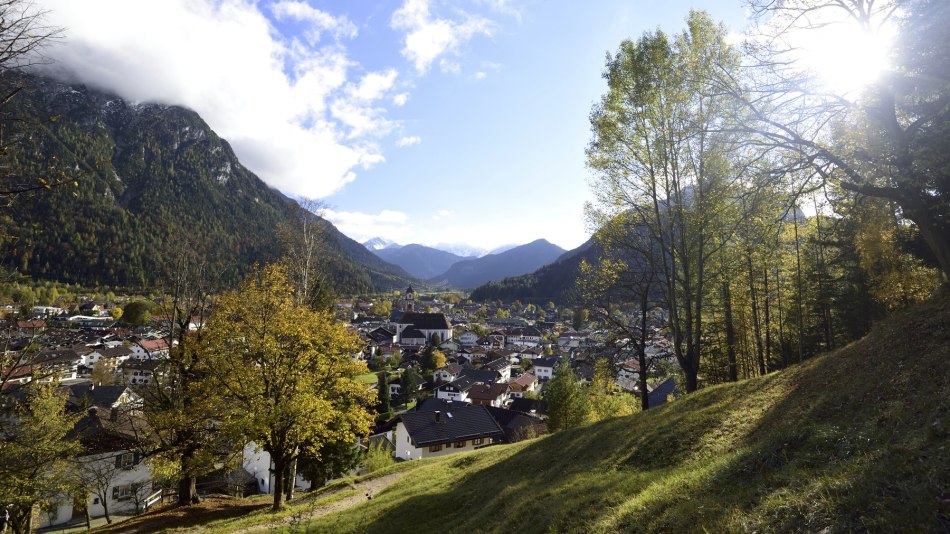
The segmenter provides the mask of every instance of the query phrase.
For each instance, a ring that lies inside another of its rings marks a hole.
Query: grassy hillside
[[[316,531],[349,532],[533,532],[556,531],[610,532],[619,531],[851,531],[947,531],[950,524],[950,298],[944,297],[890,319],[859,342],[785,371],[757,379],[709,388],[658,409],[519,444],[421,462],[405,477],[358,507],[317,519],[309,526]]]

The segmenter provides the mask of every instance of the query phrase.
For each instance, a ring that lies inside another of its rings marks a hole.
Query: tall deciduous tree
[[[223,416],[219,391],[208,382],[202,343],[206,321],[200,320],[195,330],[190,329],[192,318],[203,318],[209,312],[214,277],[203,260],[190,253],[188,244],[182,243],[176,256],[173,272],[165,287],[168,298],[160,311],[167,321],[169,356],[161,361],[150,383],[139,388],[144,402],[143,410],[147,424],[138,429],[145,456],[160,456],[178,466],[178,504],[185,505],[196,503],[199,499],[196,486],[197,478],[213,469],[231,440],[223,434],[221,426],[216,423]]]
[[[621,215],[629,221],[627,227],[646,228],[655,247],[653,262],[663,297],[663,307],[668,310],[674,353],[685,375],[687,393],[697,389],[704,336],[704,314],[713,256],[724,243],[715,236],[725,233],[720,227],[730,222],[722,216],[736,213],[727,204],[735,201],[733,190],[742,173],[731,164],[728,150],[731,139],[723,133],[729,102],[713,88],[717,70],[735,68],[737,56],[726,43],[726,31],[703,12],[691,12],[686,31],[672,39],[659,30],[634,41],[624,41],[615,55],[608,57],[604,74],[609,90],[591,113],[593,137],[587,152],[588,166],[596,173],[592,184],[597,203],[589,209],[595,220],[605,222]]]
[[[305,451],[316,452],[325,444],[335,442],[353,443],[367,433],[372,420],[371,409],[376,397],[354,378],[367,371],[366,365],[351,358],[359,349],[358,338],[343,325],[335,321],[329,313],[298,305],[288,274],[281,266],[268,266],[260,269],[245,281],[240,290],[221,295],[210,320],[204,344],[207,370],[234,411],[227,415],[226,424],[270,454],[274,467],[275,486],[273,509],[280,510],[293,483],[291,467]]]

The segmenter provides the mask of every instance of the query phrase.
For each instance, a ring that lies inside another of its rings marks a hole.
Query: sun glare
[[[803,52],[803,62],[820,83],[836,93],[851,94],[860,91],[877,80],[889,67],[890,49],[893,44],[895,33],[892,25],[886,25],[874,31],[861,28],[858,24],[848,21],[829,25],[802,33],[800,47]]]

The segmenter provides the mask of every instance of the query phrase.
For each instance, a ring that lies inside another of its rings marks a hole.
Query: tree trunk
[[[639,379],[639,383],[641,406],[642,410],[649,410],[649,395],[647,389],[647,367],[645,346],[647,338],[647,314],[648,296],[649,290],[646,288],[641,296],[640,339],[638,350],[638,359],[640,368]]]
[[[108,503],[108,494],[100,495],[104,511],[104,516],[106,520],[107,524],[111,524],[112,522],[109,512]]]
[[[273,501],[272,512],[278,512],[283,508],[285,501],[285,490],[284,483],[288,468],[287,462],[282,459],[278,460],[272,456],[274,466],[273,468],[274,482],[271,488],[273,496]]]
[[[285,482],[285,486],[284,490],[286,495],[286,500],[290,501],[294,498],[295,482],[296,476],[297,460],[293,459],[288,466],[288,473]]]
[[[934,217],[926,207],[913,206],[906,210],[907,217],[916,224],[921,236],[935,257],[940,268],[943,272],[945,282],[950,282],[950,234],[945,227],[940,228]]]
[[[89,509],[88,502],[84,502],[84,516],[86,525],[86,529],[89,530],[91,529],[91,517]]]
[[[695,392],[698,388],[698,370],[696,370],[694,366],[690,365],[689,367],[684,369],[684,371],[686,382],[686,392],[689,393]]]
[[[770,294],[768,270],[767,265],[763,268],[764,294],[764,314],[765,346],[765,358],[767,366],[767,370],[774,367],[771,361],[771,334],[770,301]]]
[[[804,344],[803,339],[804,334],[803,329],[803,296],[800,247],[798,227],[797,208],[795,208],[793,218],[794,226],[795,246],[797,266],[797,290],[798,300],[797,304],[798,326],[798,359],[799,363],[803,361],[803,348]]]
[[[728,365],[729,381],[734,382],[738,380],[737,365],[735,347],[735,334],[731,300],[731,293],[728,281],[723,282],[723,295],[727,351]]]
[[[196,486],[196,477],[192,476],[184,476],[179,479],[178,490],[178,506],[185,506],[193,504],[198,504],[200,500],[197,493]]]
[[[747,253],[747,263],[749,282],[753,328],[753,332],[755,340],[757,361],[760,376],[764,376],[766,372],[765,365],[762,342],[761,331],[758,314],[758,307],[754,281],[754,274],[751,253]]]

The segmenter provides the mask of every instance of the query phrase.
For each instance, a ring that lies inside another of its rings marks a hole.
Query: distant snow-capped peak
[[[366,248],[373,251],[379,250],[390,247],[397,244],[384,238],[379,237],[375,237],[370,239],[363,243]]]

